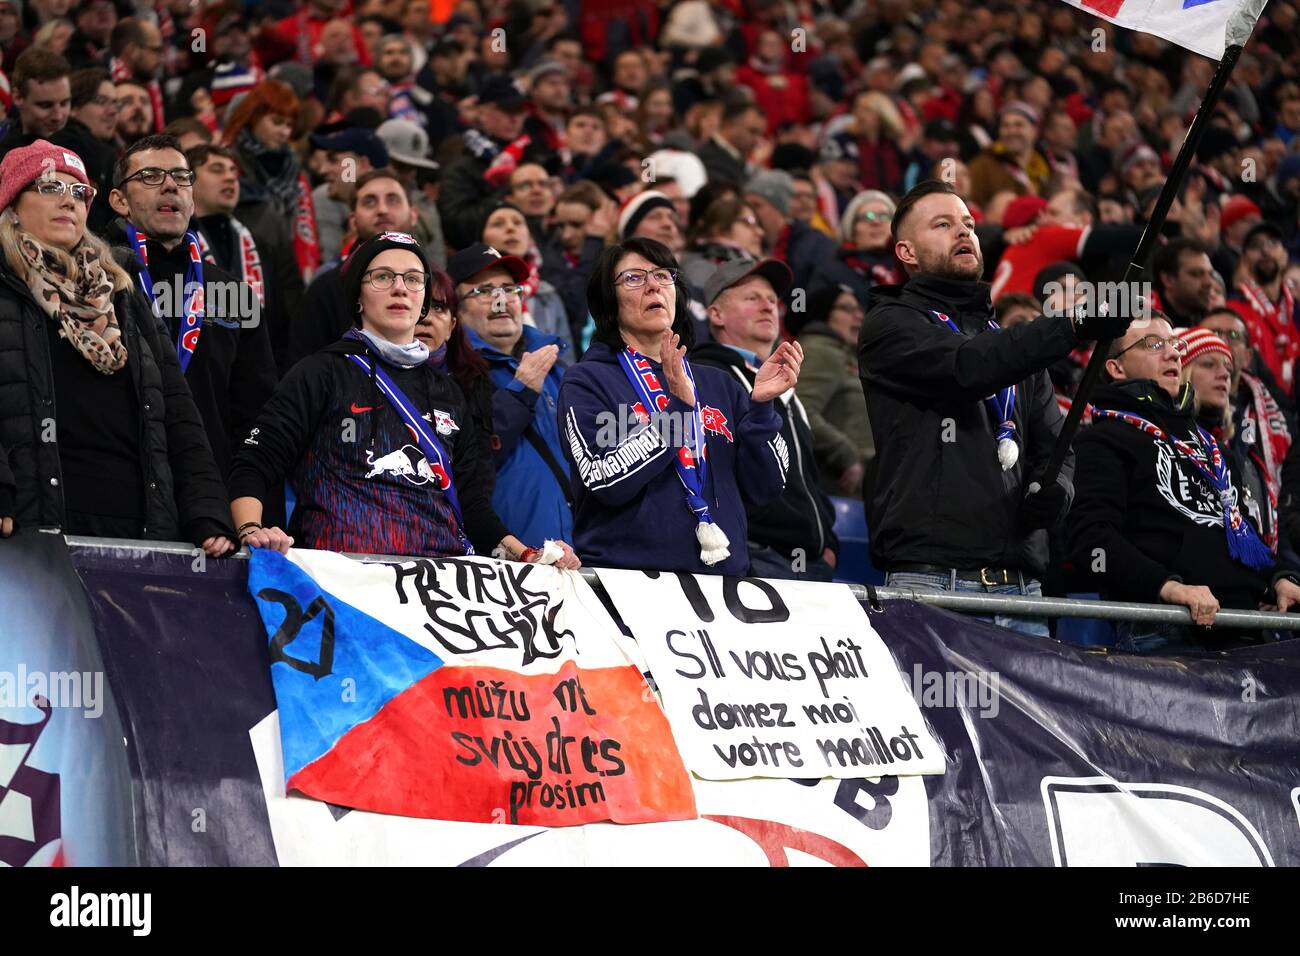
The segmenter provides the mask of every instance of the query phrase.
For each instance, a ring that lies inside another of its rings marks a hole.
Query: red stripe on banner
[[[693,789],[663,714],[637,669],[632,666],[583,670],[568,661],[558,673],[531,675],[489,667],[442,666],[384,705],[375,716],[346,733],[331,750],[290,778],[287,788],[333,804],[381,813],[455,821],[562,826],[609,820],[620,823],[643,823],[696,818]]]
[[[1110,17],[1115,17],[1124,4],[1125,0],[1080,0],[1082,6],[1087,9],[1095,11],[1102,15]]]
[[[771,867],[786,867],[790,865],[787,850],[793,849],[818,858],[837,867],[867,867],[866,862],[857,854],[839,842],[812,832],[772,821],[726,815],[706,815],[705,819],[734,828],[756,842],[763,851]]]

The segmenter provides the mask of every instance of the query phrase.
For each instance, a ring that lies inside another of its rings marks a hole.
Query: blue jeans
[[[804,570],[796,572],[793,567],[795,558],[783,554],[770,547],[750,541],[748,547],[751,565],[748,576],[761,578],[831,582],[835,570],[819,555],[806,555],[803,560]]]
[[[1186,625],[1166,623],[1156,624],[1145,622],[1117,621],[1116,626],[1116,650],[1125,653],[1144,655],[1161,655],[1165,656],[1204,652],[1205,648],[1192,642],[1189,629]]]
[[[1041,583],[1034,578],[1022,576],[1023,583],[984,585],[977,581],[954,580],[952,575],[918,572],[891,572],[886,575],[886,586],[935,591],[963,591],[1005,595],[1042,597]],[[969,615],[976,619],[1031,636],[1051,637],[1046,618],[1025,618],[999,614],[992,616]]]

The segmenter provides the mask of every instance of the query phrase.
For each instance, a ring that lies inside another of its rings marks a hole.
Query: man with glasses
[[[1076,440],[1075,499],[1069,517],[1070,550],[1076,570],[1093,574],[1104,599],[1166,603],[1188,607],[1195,626],[1121,622],[1117,627],[1120,650],[1136,653],[1179,653],[1258,642],[1258,634],[1208,630],[1220,608],[1256,609],[1271,604],[1284,611],[1300,600],[1300,581],[1290,569],[1279,568],[1248,513],[1248,501],[1239,476],[1212,434],[1197,424],[1193,386],[1184,383],[1183,362],[1192,357],[1188,343],[1177,336],[1164,314],[1156,313],[1151,319],[1137,322],[1112,345],[1105,367],[1108,382],[1093,393],[1093,423]],[[1215,355],[1231,362],[1230,350],[1202,332],[1196,357]]]
[[[492,506],[505,524],[524,541],[571,540],[573,522],[569,494],[570,483],[557,425],[558,393],[564,369],[556,361],[563,346],[558,338],[522,324],[521,286],[530,273],[526,262],[514,256],[506,256],[480,242],[451,257],[447,266],[460,300],[457,318],[462,322],[472,345],[488,363],[493,384],[493,448],[498,473]]]
[[[229,473],[233,446],[246,432],[273,391],[277,380],[267,327],[255,289],[202,257],[194,216],[194,174],[174,137],[157,135],[141,138],[117,161],[109,203],[121,219],[110,225],[106,238],[114,245],[114,256],[130,274],[167,329],[205,427],[215,459],[224,477]]]
[[[1282,280],[1288,258],[1281,231],[1275,224],[1264,222],[1252,227],[1245,237],[1237,272],[1237,281],[1228,298],[1228,305],[1242,317],[1262,364],[1273,377],[1289,400],[1294,401],[1296,362],[1300,354],[1300,310],[1297,310],[1295,296]]]
[[[123,146],[129,146],[152,132],[155,126],[155,108],[147,85],[131,79],[116,82],[118,116],[116,133]]]

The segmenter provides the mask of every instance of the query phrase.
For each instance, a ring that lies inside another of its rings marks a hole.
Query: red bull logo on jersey
[[[440,464],[430,463],[416,447],[411,445],[404,445],[399,449],[375,458],[372,451],[367,451],[367,464],[370,468],[364,477],[371,479],[382,476],[399,477],[413,485],[422,486],[432,483],[441,490],[445,491],[450,487],[451,481],[446,469]]]

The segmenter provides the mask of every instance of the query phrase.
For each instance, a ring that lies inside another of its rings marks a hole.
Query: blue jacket
[[[780,432],[782,422],[770,402],[755,403],[729,372],[692,364],[700,409],[705,415],[708,462],[705,495],[713,519],[730,539],[730,558],[711,567],[702,563],[694,518],[675,467],[676,447],[664,441],[681,443],[681,429],[658,429],[652,424],[610,424],[620,417],[627,421],[637,397],[614,351],[597,341],[565,375],[559,394],[561,428],[568,457],[574,503],[574,546],[584,562],[593,566],[736,575],[748,573],[746,504],[761,508],[782,494],[789,465],[789,452]],[[687,404],[672,396],[667,411],[675,417],[690,414]]]
[[[494,452],[498,474],[491,504],[508,529],[528,546],[540,547],[547,538],[572,542],[573,520],[564,489],[549,465],[525,435],[530,428],[543,439],[559,469],[566,468],[566,459],[560,446],[556,414],[560,384],[565,371],[557,361],[546,378],[541,396],[514,379],[519,361],[492,346],[466,328],[471,344],[489,364],[493,388],[492,408],[494,437],[500,441]],[[550,344],[559,344],[562,352],[567,346],[556,337],[527,326],[523,328],[524,351],[532,351]]]

